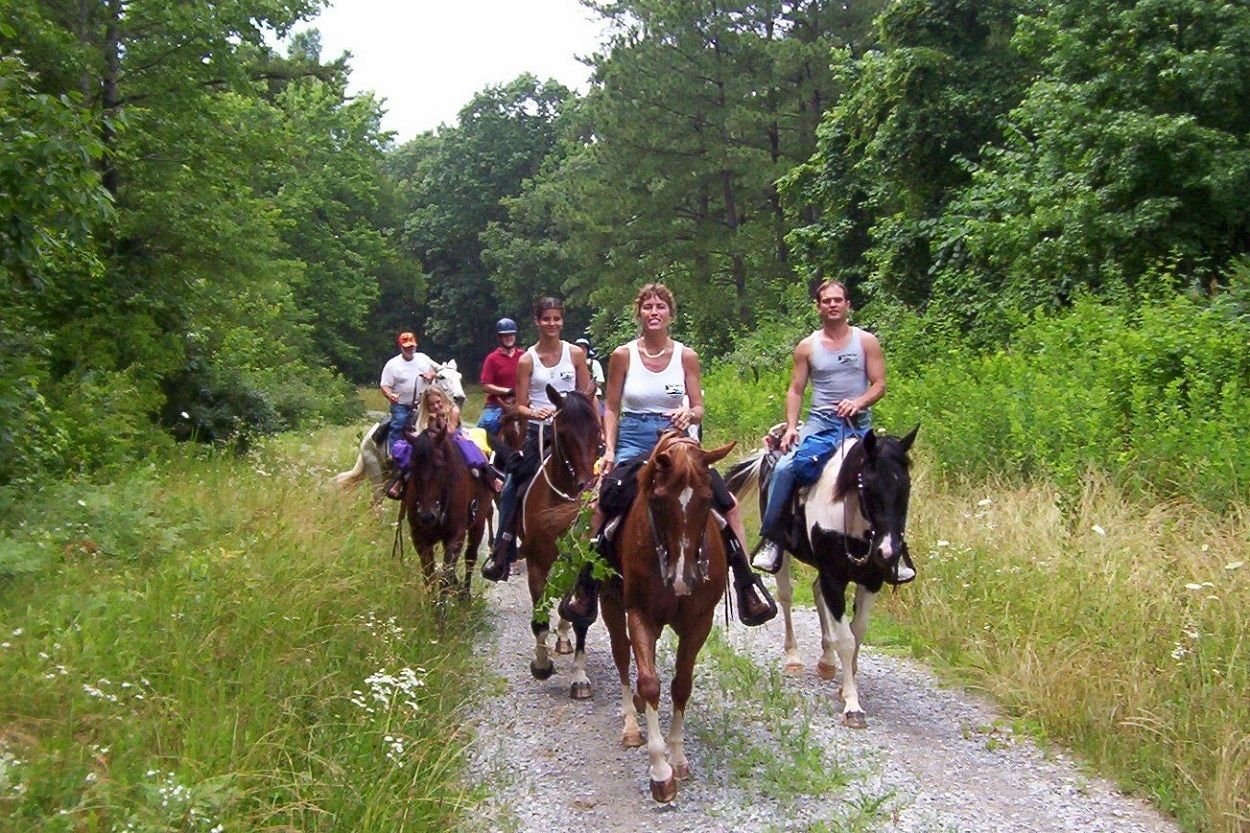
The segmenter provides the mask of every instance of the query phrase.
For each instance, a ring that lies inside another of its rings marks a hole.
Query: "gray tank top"
[[[842,399],[858,397],[868,389],[869,384],[866,367],[866,360],[861,339],[861,329],[852,326],[850,340],[846,346],[836,352],[822,346],[821,331],[816,331],[809,337],[812,349],[809,376],[812,386],[811,411],[832,410]]]

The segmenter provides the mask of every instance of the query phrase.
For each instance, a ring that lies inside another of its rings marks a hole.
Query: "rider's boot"
[[[731,528],[727,525],[722,531],[726,549],[728,564],[732,572],[739,619],[745,626],[760,626],[777,615],[777,606],[760,578],[751,568],[741,544]]]
[[[583,622],[593,622],[597,615],[598,581],[593,578],[592,565],[587,564],[580,571],[574,588],[562,598],[557,608],[559,615],[565,620],[576,623]]]
[[[782,567],[783,551],[782,545],[769,539],[763,539],[750,565],[759,570],[775,575]]]
[[[388,498],[396,500],[402,499],[407,479],[406,474],[403,470],[397,470],[392,477],[386,484],[385,489],[385,493]]]
[[[505,520],[501,518],[501,530],[490,555],[482,565],[481,574],[484,578],[492,582],[506,581],[510,573],[510,566],[516,555],[515,530],[510,518]]]
[[[914,580],[916,576],[916,570],[905,541],[904,542],[899,556],[895,561],[892,569],[885,580],[888,584],[899,585],[908,583]]]

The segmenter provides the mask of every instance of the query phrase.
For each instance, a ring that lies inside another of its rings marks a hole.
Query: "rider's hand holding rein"
[[[664,412],[664,416],[668,417],[673,427],[679,431],[686,432],[691,425],[698,424],[702,419],[702,408],[684,406],[679,408]]]

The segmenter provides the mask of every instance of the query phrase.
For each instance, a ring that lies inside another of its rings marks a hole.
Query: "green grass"
[[[418,585],[412,560],[401,566],[391,555],[391,531],[369,507],[365,494],[343,495],[327,483],[331,471],[348,467],[355,429],[334,429],[306,438],[290,436],[266,442],[244,457],[217,455],[186,446],[176,460],[136,470],[109,485],[49,488],[7,518],[0,544],[0,816],[2,831],[119,830],[446,830],[475,799],[461,781],[465,710],[474,694],[469,646],[479,615],[477,608],[440,605]]]

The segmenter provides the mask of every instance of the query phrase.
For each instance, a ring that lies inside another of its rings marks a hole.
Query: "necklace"
[[[670,346],[666,344],[664,348],[655,353],[650,352],[643,346],[643,342],[640,341],[639,350],[643,356],[652,359],[656,359],[660,358],[670,351]]]

